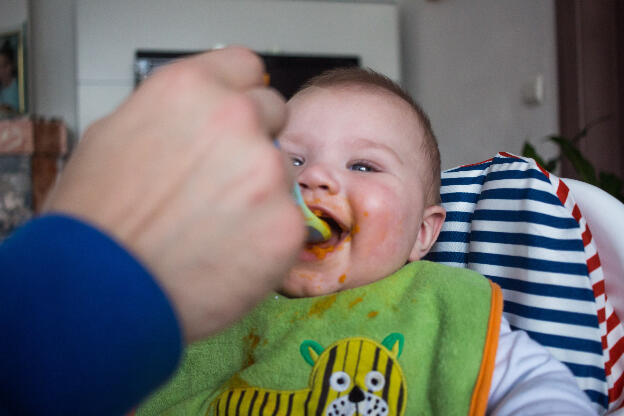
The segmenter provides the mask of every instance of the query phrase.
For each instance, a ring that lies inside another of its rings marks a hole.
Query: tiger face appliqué
[[[364,337],[343,338],[326,348],[314,341],[306,340],[300,346],[301,355],[307,363],[313,366],[308,382],[309,388],[298,390],[273,390],[256,387],[239,388],[227,390],[216,398],[208,414],[225,416],[239,414],[265,416],[269,415],[362,416],[402,416],[405,412],[407,393],[405,378],[398,361],[403,348],[404,338],[400,333],[391,333],[380,343]]]

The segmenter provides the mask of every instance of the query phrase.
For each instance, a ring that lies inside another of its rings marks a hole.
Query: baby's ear
[[[415,261],[419,260],[427,254],[437,239],[446,216],[446,211],[441,205],[434,205],[425,209],[423,213],[423,217],[415,244],[410,253],[409,261]]]

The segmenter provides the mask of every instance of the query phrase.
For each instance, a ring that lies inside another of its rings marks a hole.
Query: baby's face
[[[387,92],[348,86],[323,88],[313,87],[296,96],[288,103],[289,119],[279,138],[281,148],[292,161],[304,200],[311,210],[332,224],[333,232],[330,240],[322,244],[306,246],[283,286],[282,291],[289,296],[315,296],[364,285],[383,278],[397,270],[408,260],[418,260],[418,246],[427,189],[424,180],[428,163],[424,161],[420,148],[423,138],[423,129],[410,106],[399,98]]]

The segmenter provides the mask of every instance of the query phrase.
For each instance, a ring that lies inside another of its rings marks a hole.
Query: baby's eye
[[[298,167],[303,165],[304,164],[304,160],[302,158],[298,157],[291,156],[291,159],[292,165]]]
[[[361,172],[378,172],[379,170],[378,168],[371,163],[366,161],[355,161],[357,162],[353,162],[347,167],[351,170]]]

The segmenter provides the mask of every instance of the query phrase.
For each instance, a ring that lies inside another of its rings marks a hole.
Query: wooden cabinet
[[[0,121],[0,239],[4,238],[15,228],[40,211],[47,194],[53,186],[61,170],[68,152],[67,128],[62,121],[54,120],[44,120],[27,117]]]

